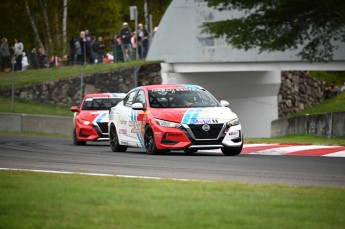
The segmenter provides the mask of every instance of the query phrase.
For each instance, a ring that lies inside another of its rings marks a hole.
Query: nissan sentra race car
[[[239,119],[235,113],[228,107],[229,103],[223,100],[219,102],[205,89],[199,86],[193,85],[176,84],[172,85],[154,85],[137,87],[129,92],[123,100],[110,110],[108,127],[109,129],[110,145],[113,152],[123,152],[127,150],[127,147],[140,147],[145,148],[148,154],[155,154],[172,150],[183,150],[187,153],[194,153],[201,149],[215,149],[220,148],[224,155],[234,156],[240,154],[243,146],[243,136]]]
[[[108,125],[109,110],[125,97],[126,94],[122,93],[98,93],[96,94],[87,94],[83,99],[80,109],[76,106],[71,107],[70,110],[74,112],[73,127],[73,143],[76,145],[85,145],[86,141],[109,140]]]

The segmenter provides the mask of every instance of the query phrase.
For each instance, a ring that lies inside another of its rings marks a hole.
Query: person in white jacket
[[[22,60],[23,56],[22,54],[24,50],[24,46],[22,42],[20,42],[18,38],[14,38],[15,44],[13,48],[14,50],[14,56],[16,63],[16,69],[17,71],[21,71],[22,69]]]
[[[23,56],[22,59],[22,71],[27,70],[29,66],[29,64],[27,56],[25,52],[23,52],[22,55]]]

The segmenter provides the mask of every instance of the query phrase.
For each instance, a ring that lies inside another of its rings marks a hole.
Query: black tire
[[[145,130],[144,141],[145,147],[147,154],[152,155],[159,154],[161,151],[157,149],[155,141],[153,132],[151,128],[152,127],[146,126]]]
[[[225,156],[235,156],[240,154],[242,150],[243,146],[243,142],[242,145],[239,147],[227,147],[221,148],[221,150]]]
[[[192,154],[198,152],[198,149],[188,148],[183,150],[185,151],[184,152],[187,154]]]
[[[73,134],[73,144],[76,145],[86,145],[86,141],[79,141],[77,138],[76,129],[74,129]]]
[[[111,126],[109,134],[110,144],[110,146],[113,152],[126,152],[127,148],[126,146],[122,145],[120,145],[117,134],[116,129],[114,126]]]

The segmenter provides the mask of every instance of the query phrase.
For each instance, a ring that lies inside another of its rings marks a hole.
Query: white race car
[[[228,107],[229,103],[225,101],[218,102],[208,91],[201,87],[194,85],[175,84],[173,85],[154,85],[137,87],[129,92],[124,99],[111,109],[109,117],[109,122],[108,126],[109,130],[110,144],[112,151],[126,151],[127,147],[144,147],[149,155],[171,150],[183,150],[187,153],[194,153],[201,149],[215,149],[220,148],[224,155],[239,155],[243,146],[243,138],[240,121],[235,113]]]

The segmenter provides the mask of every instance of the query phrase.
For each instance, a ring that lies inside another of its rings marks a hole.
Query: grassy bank
[[[51,115],[64,116],[68,116],[72,117],[73,113],[70,111],[69,107],[56,105],[26,101],[18,99],[15,99],[14,106],[14,113],[27,114]],[[0,97],[0,112],[8,112],[8,113],[12,112],[12,106],[11,99],[9,98],[4,98]]]
[[[297,113],[292,114],[291,117],[308,114],[318,114],[330,112],[334,112],[345,111],[345,92],[341,93],[336,96],[325,100],[321,103]]]
[[[24,86],[22,85],[40,83],[49,81],[53,81],[75,77],[80,77],[82,73],[82,65],[74,65],[76,66],[59,67],[43,69],[35,70],[30,70],[19,72],[14,72],[15,80],[15,87]],[[102,72],[117,69],[128,67],[139,66],[144,64],[148,62],[141,60],[139,61],[133,61],[124,63],[120,62],[108,64],[100,64],[86,65],[85,70],[85,74],[89,74],[98,72]],[[3,89],[12,87],[12,73],[2,73],[1,71],[0,76],[1,79],[0,84],[0,88]]]
[[[15,171],[0,171],[0,214],[1,228],[123,228],[217,228],[301,228],[305,229],[332,228],[343,228],[345,221],[343,214],[345,210],[345,189],[332,187],[310,187],[275,185],[248,184],[225,182],[209,182],[130,179],[111,177],[97,177],[82,175],[69,175],[38,173]]]

